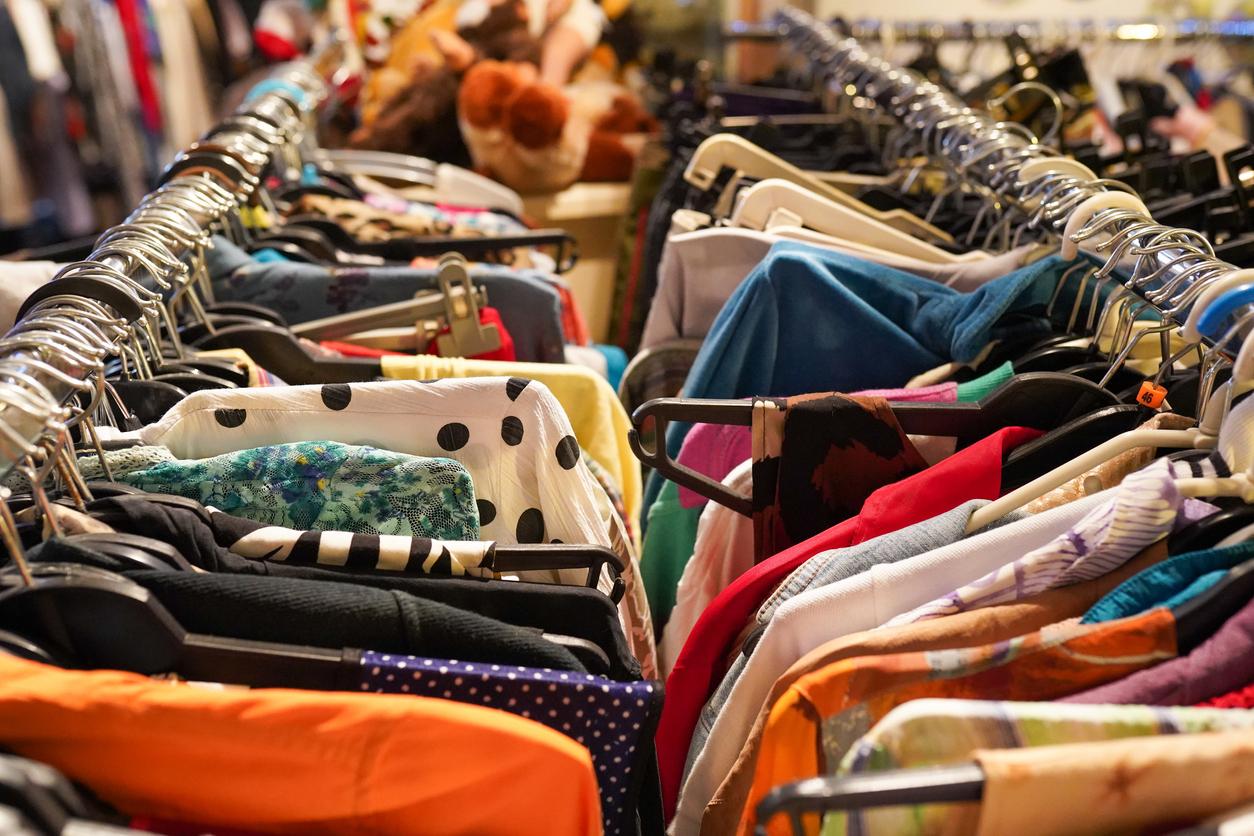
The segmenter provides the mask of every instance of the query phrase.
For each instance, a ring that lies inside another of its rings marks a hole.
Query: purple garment
[[[751,457],[751,428],[746,426],[695,424],[685,438],[677,459],[678,463],[721,482],[735,467]],[[851,393],[857,397],[876,397],[895,402],[919,402],[952,403],[957,401],[958,385],[952,381],[930,386],[910,389],[890,389],[868,390]],[[702,508],[709,501],[690,489],[679,486],[680,505],[685,508]]]
[[[1237,690],[1248,684],[1254,665],[1254,601],[1251,601],[1208,639],[1187,655],[1138,672],[1120,680],[1064,698],[1059,702],[1085,704],[1139,704],[1163,706],[1189,706]]]

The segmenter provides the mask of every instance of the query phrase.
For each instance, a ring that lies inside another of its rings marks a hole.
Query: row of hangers
[[[274,243],[249,231],[241,218],[283,202],[284,190],[264,186],[269,177],[287,184],[310,172],[309,122],[325,93],[325,83],[307,61],[284,66],[255,89],[239,111],[177,157],[160,183],[122,223],[99,236],[89,257],[68,265],[23,304],[15,327],[0,340],[0,474],[16,469],[31,485],[25,496],[0,488],[0,537],[11,561],[0,573],[0,650],[68,667],[117,669],[145,673],[173,672],[190,679],[251,685],[338,689],[359,666],[361,650],[302,647],[199,635],[185,631],[148,590],[115,573],[79,563],[27,563],[22,545],[48,535],[101,552],[127,566],[163,571],[193,571],[187,560],[170,543],[132,534],[69,534],[57,523],[57,504],[91,516],[95,500],[156,502],[207,515],[205,508],[183,497],[145,493],[111,481],[97,422],[132,430],[157,419],[190,390],[248,384],[234,364],[194,354],[195,348],[242,348],[258,363],[294,384],[375,380],[381,372],[377,361],[317,359],[302,346],[297,335],[325,338],[439,316],[450,326],[446,354],[466,355],[499,344],[499,333],[481,327],[477,316],[484,292],[473,284],[462,253],[446,253],[438,266],[440,290],[400,303],[288,328],[276,313],[255,305],[214,303],[203,256],[215,234],[268,246]],[[623,596],[622,559],[600,546],[573,544],[493,546],[484,565],[499,573],[587,568],[587,586],[605,588],[615,603]],[[585,638],[545,634],[596,669],[609,667],[605,651]],[[74,460],[77,450],[99,453],[105,480],[85,481]],[[423,162],[413,159],[396,179],[413,181]],[[353,168],[341,157],[335,166]]]

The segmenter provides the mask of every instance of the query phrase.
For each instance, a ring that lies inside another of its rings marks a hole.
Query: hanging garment
[[[720,310],[741,284],[767,256],[775,242],[796,240],[776,233],[729,227],[712,228],[670,235],[663,249],[658,270],[658,286],[647,316],[640,342],[641,351],[673,339],[702,339],[708,334]],[[868,260],[966,292],[1022,267],[1035,246],[1027,245],[998,256],[972,263],[938,264],[902,256],[872,256],[834,241],[825,245],[811,240],[817,248]]]
[[[1083,617],[1082,623],[1099,623],[1135,615],[1159,606],[1173,608],[1191,600],[1220,582],[1234,568],[1254,557],[1254,544],[1243,543],[1236,545],[1176,555],[1130,578],[1098,601]]]
[[[394,573],[457,577],[465,576],[491,578],[494,573],[495,544],[489,541],[469,540],[449,541],[420,536],[378,535],[336,530],[320,531],[299,530],[257,522],[207,507],[202,515],[186,508],[148,500],[143,494],[99,498],[86,504],[93,517],[119,530],[151,536],[177,546],[190,562],[207,570],[256,574],[281,574],[281,566],[320,566],[360,572]],[[255,565],[260,560],[270,564]]]
[[[620,683],[597,676],[512,666],[490,665],[366,652],[363,656],[359,691],[378,693],[407,693],[490,707],[530,719],[566,735],[590,752],[599,787],[605,834],[634,833],[635,810],[642,777],[643,758],[651,753],[650,737],[660,710],[661,688],[650,682]]]
[[[531,631],[403,592],[339,581],[217,573],[171,572],[141,569],[68,540],[51,539],[30,550],[28,558],[36,562],[70,562],[97,566],[119,574],[149,590],[186,631],[216,636],[329,648],[368,648],[386,652],[583,671],[583,664],[565,648]]]
[[[1067,265],[1058,257],[1047,258],[965,293],[879,265],[800,244],[779,243],[724,305],[683,387],[686,398],[731,398],[761,395],[783,396],[819,391],[855,392],[859,389],[900,386],[917,373],[947,360],[968,361],[999,335],[997,324],[1008,314],[1035,308],[1043,310]],[[689,425],[677,422],[668,429],[667,450],[676,455]],[[1032,320],[1016,316],[1013,331],[1018,338],[1033,333]],[[841,327],[814,329],[804,326],[825,317]],[[826,363],[806,362],[813,357],[831,358]],[[1042,319],[1037,324],[1042,335],[1049,333]],[[857,358],[855,362],[839,362],[839,358]]]
[[[341,833],[354,827],[399,834],[585,834],[598,832],[601,826],[596,784],[588,751],[565,736],[531,721],[486,708],[421,697],[312,692],[280,689],[212,689],[162,682],[130,673],[66,671],[5,655],[0,657],[0,741],[11,751],[48,763],[90,786],[97,795],[124,812],[264,832]],[[563,804],[552,804],[551,787],[561,786]]]
[[[1104,575],[1180,525],[1208,515],[1203,503],[1180,496],[1174,481],[1194,474],[1215,475],[1222,471],[1214,462],[1174,462],[1163,459],[1128,477],[1113,493],[1113,497],[1052,542],[930,602],[890,619],[886,625],[893,626],[1001,603],[1012,602],[1055,587],[1065,586]]]
[[[925,607],[915,607],[908,616],[891,616],[894,605],[932,583],[943,584],[940,574],[975,575],[980,564],[998,567],[982,580],[965,585],[959,592],[936,599],[947,605],[936,609],[936,617],[1024,599],[1049,589],[1076,583],[1107,576],[1168,532],[1174,523],[1203,517],[1213,509],[1181,502],[1174,490],[1170,462],[1163,461],[1144,471],[1136,485],[1129,482],[1046,542],[1026,549],[1027,557],[1006,563],[1005,553],[992,544],[1036,529],[1046,514],[964,540],[966,520],[954,520],[949,543],[937,542],[928,549],[898,555],[898,562],[880,564],[844,582],[801,596],[779,608],[748,660],[733,666],[718,693],[706,707],[689,755],[690,762],[705,753],[699,769],[705,780],[685,784],[685,793],[694,792],[693,805],[706,803],[712,790],[722,781],[735,758],[735,745],[720,744],[708,750],[697,748],[705,737],[713,741],[741,740],[776,678],[794,661],[823,641],[839,637],[837,623],[869,618],[854,630],[917,623],[914,613],[932,612]],[[877,573],[897,574],[896,583],[851,603],[837,609],[831,598],[875,582]],[[822,612],[840,612],[839,619],[814,620]],[[965,546],[975,553],[959,562],[955,558]],[[1006,585],[1007,565],[1018,572],[1008,572],[1019,583]],[[1057,511],[1076,511],[1075,504]],[[1175,504],[1163,498],[1174,494]]]
[[[1222,695],[1248,684],[1254,660],[1254,643],[1249,639],[1254,630],[1254,603],[1250,603],[1229,619],[1207,640],[1184,656],[1118,681],[1071,696],[1069,702],[1095,704],[1193,705],[1204,700]]]
[[[873,774],[882,770],[952,765],[968,761],[976,750],[1010,749],[1166,735],[1193,734],[1250,728],[1254,721],[1254,713],[1198,709],[1155,710],[1140,706],[1069,706],[1052,703],[1003,702],[976,700],[927,699],[913,701],[893,710],[858,741],[841,763],[840,774]],[[824,832],[890,833],[908,836],[939,832],[975,832],[981,805],[973,804],[916,805],[855,811],[825,816]]]
[[[1000,495],[1001,467],[1006,452],[1039,436],[1039,431],[1011,427],[989,436],[918,474],[878,490],[870,496],[858,516],[756,565],[723,591],[700,615],[667,680],[667,696],[658,735],[659,768],[668,812],[673,811],[687,751],[702,707],[716,686],[725,659],[734,651],[733,640],[774,588],[799,565],[823,550],[848,546],[919,523],[974,498],[991,498]]]
[[[186,496],[234,515],[269,525],[296,529],[458,540],[479,540],[479,514],[470,473],[459,462],[445,458],[426,458],[333,442],[316,441],[251,448],[202,459],[176,460],[171,453],[169,460],[114,475],[118,481],[146,491]],[[104,475],[88,461],[82,465],[90,475]]]
[[[520,378],[479,378],[458,380],[376,382],[368,385],[334,384],[253,390],[214,390],[194,393],[179,403],[158,422],[137,433],[144,443],[166,445],[180,457],[203,457],[259,445],[331,438],[347,443],[363,441],[397,452],[455,458],[467,468],[474,484],[482,537],[506,544],[560,542],[601,545],[614,549],[623,558],[625,591],[621,604],[625,628],[647,674],[652,676],[654,648],[648,606],[628,539],[607,497],[580,458],[579,444],[558,402],[543,384]],[[586,571],[564,569],[559,573],[522,573],[525,578],[583,584]]]
[[[1075,616],[1121,580],[1165,557],[1165,546],[1158,544],[1107,577],[1044,593],[1020,604],[1001,606],[895,628],[871,628],[827,642],[801,657],[774,682],[741,746],[734,765],[707,806],[701,824],[702,835],[733,832],[746,806],[767,721],[774,704],[801,678],[848,660],[918,651],[935,652],[1013,639]]]
[[[299,532],[265,526],[218,512],[203,515],[187,508],[158,503],[142,495],[99,498],[87,505],[93,516],[119,531],[154,537],[177,546],[193,565],[211,572],[290,577],[352,584],[404,593],[481,615],[506,624],[586,639],[602,649],[611,663],[605,674],[619,680],[640,680],[640,667],[629,648],[614,602],[597,589],[516,581],[485,583],[478,575],[492,572],[496,544],[482,541],[443,542],[420,538],[388,538],[354,534],[347,538],[331,532]]]
[[[753,508],[755,548],[760,558],[773,555],[857,514],[868,496],[877,489],[925,469],[927,464],[900,427],[887,400],[829,394],[754,401],[752,434],[753,468]]]
[[[711,501],[700,514],[692,557],[682,568],[682,575],[676,580],[672,573],[654,572],[641,560],[647,589],[654,581],[660,588],[650,603],[657,622],[663,604],[672,602],[659,645],[659,655],[663,672],[669,674],[698,617],[708,604],[738,577],[754,566],[752,519]],[[722,484],[743,496],[752,488],[752,460],[745,460],[723,479]]]
[[[1169,611],[1158,609],[1143,616],[1100,625],[1054,624],[1035,633],[992,644],[935,652],[914,652],[847,660],[798,679],[771,709],[764,731],[752,787],[738,833],[752,833],[756,805],[772,787],[833,771],[857,739],[897,705],[927,696],[1016,700],[1048,700],[1076,692],[1094,684],[1109,682],[1175,656],[1174,620]],[[776,818],[767,828],[770,833],[789,833],[787,825]]]
[[[172,147],[182,149],[199,140],[212,125],[214,115],[203,64],[200,58],[195,26],[187,3],[170,0],[148,0],[150,18],[154,26],[162,57],[159,92],[161,112],[164,116],[164,140]]]
[[[627,444],[627,435],[631,427],[627,414],[606,381],[584,369],[564,364],[532,363],[505,363],[457,358],[436,358],[420,356],[400,356],[381,358],[382,374],[391,379],[420,380],[451,378],[511,377],[535,380],[545,385],[561,405],[582,448],[606,469],[623,494],[629,520],[639,521],[641,498],[640,465]]]
[[[437,270],[408,267],[342,267],[290,262],[259,262],[219,235],[205,257],[217,300],[252,303],[273,309],[293,324],[411,299],[419,291],[438,290]],[[473,265],[469,270],[474,283],[485,288],[514,342],[517,359],[530,362],[563,363],[565,338],[562,330],[560,297],[549,285],[527,273],[502,267]]]

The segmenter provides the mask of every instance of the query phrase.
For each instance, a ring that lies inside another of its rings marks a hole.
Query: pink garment
[[[751,457],[751,428],[746,426],[695,424],[686,436],[677,459],[678,463],[721,482],[735,466]],[[957,384],[952,381],[913,389],[880,389],[855,392],[853,396],[882,398],[894,402],[918,402],[953,403],[957,401]],[[683,508],[703,508],[708,500],[690,489],[679,486],[679,501]]]

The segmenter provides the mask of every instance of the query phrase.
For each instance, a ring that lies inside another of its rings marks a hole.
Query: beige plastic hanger
[[[835,202],[878,220],[896,229],[935,241],[954,242],[951,235],[904,210],[880,211],[834,187],[820,181],[787,162],[743,138],[732,134],[718,134],[703,141],[693,154],[684,175],[688,183],[703,190],[712,189],[722,169],[729,168],[743,175],[758,179],[779,178],[796,184],[826,197]]]
[[[732,226],[769,232],[778,227],[805,227],[843,241],[847,241],[898,255],[911,257],[937,264],[953,264],[984,260],[988,254],[978,252],[959,255],[948,252],[794,183],[779,179],[766,179],[741,192],[737,206],[729,219]]]
[[[1078,457],[975,511],[966,526],[966,532],[970,534],[988,526],[1077,477],[1127,451],[1144,447],[1159,449],[1212,449],[1216,446],[1220,424],[1225,411],[1229,383],[1225,383],[1208,402],[1199,426],[1184,430],[1137,429],[1120,434]]]

